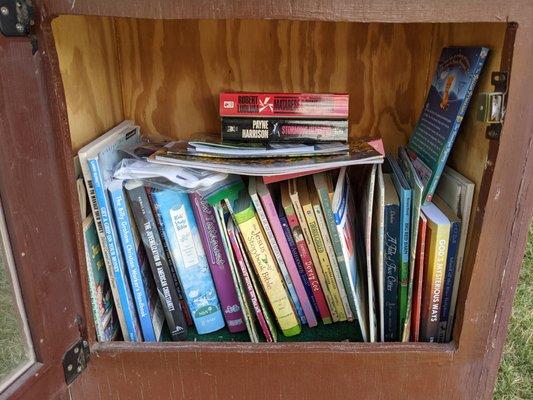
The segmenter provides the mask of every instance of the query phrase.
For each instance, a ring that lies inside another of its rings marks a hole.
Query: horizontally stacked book
[[[450,341],[474,189],[471,181],[444,166],[488,50],[484,48],[444,48],[423,114],[406,148],[400,148],[397,157],[379,155],[380,143],[360,141],[333,155],[318,155],[319,144],[344,143],[348,138],[348,96],[329,94],[287,94],[223,93],[220,98],[223,146],[213,151],[213,144],[194,142],[170,142],[149,155],[140,179],[116,180],[116,165],[124,156],[119,150],[142,146],[139,129],[130,121],[126,121],[81,150],[79,156],[93,215],[83,214],[90,292],[98,339],[104,341],[118,338],[119,330],[127,341],[181,340],[228,328],[224,340],[242,339],[242,332],[252,342],[273,341],[301,335],[312,341],[314,332],[339,332],[348,324],[351,331],[344,338],[326,333],[325,338],[372,341]],[[222,190],[208,196],[159,184],[164,175],[154,179],[146,166],[162,165],[172,168],[191,168],[212,173],[233,173]],[[303,153],[280,157],[267,156],[265,152],[287,148],[296,143]],[[263,156],[254,155],[254,146],[262,146]]]

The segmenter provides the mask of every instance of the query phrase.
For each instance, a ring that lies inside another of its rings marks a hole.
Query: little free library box
[[[332,1],[206,1],[1,0],[0,23],[0,197],[35,354],[36,362],[1,393],[0,398],[56,399],[169,398],[197,399],[234,398],[335,398],[396,398],[491,399],[533,208],[533,115],[531,108],[533,49],[533,3],[527,0],[505,1]],[[387,154],[398,154],[398,148],[407,144],[421,115],[441,49],[454,46],[481,46],[490,50],[446,165],[475,183],[475,187],[451,339],[448,343],[410,342],[356,342],[309,331],[288,341],[252,343],[214,335],[206,339],[152,342],[98,341],[92,315],[83,232],[73,159],[79,150],[124,120],[134,120],[142,134],[176,139],[219,139],[221,124],[218,112],[220,92],[257,92],[344,93],[349,95],[348,127],[350,138],[381,138]]]

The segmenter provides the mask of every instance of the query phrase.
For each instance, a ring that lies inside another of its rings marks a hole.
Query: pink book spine
[[[306,291],[295,263],[277,213],[271,196],[267,188],[264,193],[260,192],[259,194],[269,222],[281,252],[298,297],[299,299],[309,327],[315,327],[318,323],[313,308]]]
[[[303,264],[319,309],[320,315],[324,323],[331,323],[331,314],[323,291],[317,276],[310,253],[302,233],[300,225],[295,213],[291,214],[286,214],[287,219],[290,227],[293,232],[293,237],[296,243],[296,246],[300,255],[301,260]]]
[[[197,194],[195,193],[189,195],[196,220],[201,240],[210,269],[211,273],[229,331],[233,333],[244,331],[246,327],[231,273],[228,259],[223,245],[221,236],[215,216],[213,208]]]
[[[234,253],[234,256],[240,270],[245,283],[246,288],[256,316],[267,342],[274,342],[265,317],[260,305],[251,280],[246,267],[242,252],[235,236],[235,232],[229,229],[228,230],[228,237]]]

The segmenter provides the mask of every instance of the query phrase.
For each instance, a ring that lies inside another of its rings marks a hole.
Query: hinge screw
[[[0,11],[3,16],[5,16],[9,15],[9,9],[6,7],[4,6],[0,8]]]
[[[25,29],[23,25],[19,23],[17,23],[16,26],[17,31],[21,33],[24,32]]]

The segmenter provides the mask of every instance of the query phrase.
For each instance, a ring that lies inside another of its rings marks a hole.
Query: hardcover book
[[[410,273],[409,269],[410,263],[410,237],[412,198],[412,191],[409,184],[402,171],[396,159],[391,156],[387,156],[387,161],[390,168],[393,183],[399,198],[400,204],[400,233],[399,252],[400,256],[399,279],[399,338],[403,338],[403,331],[407,317],[407,312],[409,297],[409,287]]]
[[[348,110],[349,96],[345,94],[291,93],[265,93],[243,92],[221,92],[220,97],[219,111],[221,117],[229,116],[240,117],[255,117],[262,116],[266,117],[299,118],[348,119]]]
[[[273,118],[240,118],[224,117],[221,119],[222,129],[222,141],[256,142],[282,142],[295,143],[330,142],[335,141],[348,142],[348,121],[346,120],[285,119]]]
[[[226,224],[225,212],[221,203],[218,203],[213,206],[214,211],[228,259],[231,273],[246,327],[251,343],[259,343],[259,337],[256,329],[252,312],[252,307],[255,309],[256,298],[255,293],[248,292],[249,296],[246,296],[246,290],[250,291],[250,285],[243,283],[244,275],[242,278],[239,272],[240,262],[239,254],[234,248],[229,236],[229,229]],[[227,223],[232,223],[230,218]]]
[[[424,108],[407,146],[408,153],[418,174],[424,186],[424,199],[426,203],[430,201],[436,188],[445,164],[468,106],[472,94],[489,51],[487,47],[447,47],[442,50]]]
[[[269,189],[260,178],[255,178],[251,177],[249,182],[253,182],[249,187],[251,192],[255,191],[261,201],[262,208],[266,214],[271,230],[274,235],[274,242],[278,247],[291,279],[306,320],[309,327],[313,327],[317,325],[317,320],[313,308],[312,303],[309,297],[292,253],[283,228]],[[303,276],[307,282],[307,277],[302,267]]]
[[[388,342],[399,340],[399,326],[398,322],[399,312],[399,287],[400,249],[400,202],[393,183],[391,174],[383,174],[384,186],[384,213],[383,256],[384,306],[384,340]]]
[[[357,262],[357,247],[355,226],[356,228],[356,219],[355,206],[349,178],[347,174],[346,168],[342,168],[339,173],[331,205],[335,223],[339,238],[341,243],[341,247],[346,266],[347,280],[349,283],[349,290],[347,290],[353,299],[356,314],[363,338],[365,342],[369,340],[367,318],[367,306],[363,273],[360,262]]]
[[[435,342],[438,337],[443,286],[446,269],[448,246],[450,235],[450,221],[442,211],[432,203],[422,206],[422,211],[427,219],[426,248],[426,264],[421,312],[420,331],[420,341]]]
[[[163,307],[166,322],[169,329],[172,340],[186,340],[187,336],[187,326],[184,315],[180,305],[178,294],[176,288],[172,283],[172,276],[168,262],[164,251],[159,232],[156,225],[156,220],[145,189],[141,181],[137,180],[126,181],[124,185],[136,224],[140,234],[143,245],[145,249],[160,300]]]
[[[322,321],[325,325],[332,322],[332,316],[330,312],[330,304],[332,304],[331,296],[325,287],[325,279],[318,264],[318,257],[313,247],[314,254],[310,253],[312,248],[308,247],[304,233],[304,227],[301,225],[300,220],[304,221],[306,232],[308,230],[302,210],[298,200],[299,211],[296,213],[296,208],[291,201],[288,184],[287,182],[281,182],[281,202],[280,207],[282,207],[288,222],[291,229],[292,236],[295,242],[309,282],[313,291],[313,295],[317,303]],[[307,233],[310,241],[310,232]]]
[[[301,205],[308,228],[312,245],[316,252],[319,264],[318,265],[324,277],[326,285],[331,296],[335,313],[331,315],[335,321],[346,321],[346,314],[341,296],[336,281],[332,266],[331,266],[322,235],[309,194],[308,186],[305,178],[300,178],[295,181],[290,193],[291,199],[296,197]],[[294,200],[293,205],[297,208]]]
[[[123,181],[119,180],[114,180],[108,186],[109,193],[116,223],[124,256],[130,279],[132,291],[137,309],[140,324],[144,341],[159,341],[161,336],[163,326],[164,316],[162,306],[156,290],[154,282],[144,248],[141,245],[138,231],[132,216],[130,207],[126,200],[123,188]]]
[[[89,215],[83,221],[83,230],[89,288],[89,292],[96,331],[98,341],[103,342],[114,340],[117,336],[119,329],[119,324],[116,312],[109,282],[93,216]]]
[[[168,189],[152,191],[154,204],[160,214],[162,226],[176,271],[184,293],[196,329],[199,334],[204,334],[216,331],[222,328],[225,324],[214,284],[203,248],[190,201],[186,193]]]
[[[411,211],[410,234],[409,278],[407,298],[407,307],[405,323],[404,322],[402,341],[405,342],[409,341],[409,337],[411,320],[411,310],[413,291],[413,285],[417,247],[417,243],[419,222],[421,214],[420,209],[423,197],[423,186],[409,157],[404,147],[398,148],[398,161],[411,189]]]
[[[253,204],[257,216],[262,225],[263,230],[270,246],[270,248],[281,273],[289,294],[298,316],[302,324],[308,323],[299,298],[293,283],[293,279],[286,265],[277,242],[262,204],[258,195],[256,181],[255,177],[250,177],[248,184],[248,192]],[[311,311],[308,303],[308,307],[307,311]],[[299,280],[299,275],[294,276]],[[299,289],[303,289],[301,285]]]
[[[97,219],[101,221],[103,232],[101,246],[106,249],[111,268],[107,273],[113,275],[115,281],[116,293],[115,303],[121,306],[117,309],[119,318],[125,339],[129,341],[142,341],[142,335],[129,280],[126,271],[125,262],[107,190],[108,185],[111,181],[114,167],[123,157],[121,150],[129,146],[140,142],[139,128],[127,125],[124,129],[116,131],[109,136],[105,135],[82,149],[79,154],[85,176],[85,165],[88,166],[88,172],[90,179],[86,181],[93,203],[92,208],[97,210]]]
[[[445,167],[444,171],[437,187],[436,193],[456,214],[462,220],[462,227],[460,236],[455,275],[452,293],[446,336],[444,341],[449,342],[451,337],[455,313],[457,296],[465,251],[467,236],[475,185],[465,177],[449,167]]]
[[[348,298],[348,294],[345,289],[344,282],[343,282],[338,261],[326,222],[325,214],[320,202],[319,196],[317,192],[312,179],[307,179],[307,186],[309,189],[309,198],[315,214],[315,218],[317,222],[324,246],[335,281],[337,289],[340,295],[344,312],[348,321],[353,321],[353,313]],[[326,193],[326,195],[329,201],[329,193]]]
[[[429,236],[426,235],[427,229],[427,218],[421,213],[419,222],[417,250],[416,257],[413,287],[412,306],[410,332],[410,340],[414,342],[419,342],[419,336],[421,312],[422,292],[425,278],[424,273],[426,262],[426,241],[430,241]]]
[[[284,335],[289,337],[299,334],[301,330],[300,324],[289,295],[285,287],[284,282],[268,243],[268,240],[262,229],[262,226],[251,202],[247,194],[243,191],[233,207],[233,218],[242,235],[243,243],[249,256],[251,262],[258,277],[279,325]]]
[[[375,280],[375,290],[378,298],[377,307],[377,312],[379,332],[379,341],[385,341],[384,296],[385,292],[384,273],[384,217],[385,192],[382,165],[377,165],[375,178],[374,199],[372,218],[371,238],[373,258],[372,267],[372,274]]]
[[[235,287],[231,273],[227,254],[223,244],[213,208],[197,193],[191,193],[189,196],[207,260],[228,328],[230,332],[240,332],[246,329]]]
[[[457,256],[459,245],[461,230],[461,220],[456,214],[442,199],[434,195],[433,202],[446,216],[450,222],[450,233],[447,258],[446,263],[446,272],[444,278],[440,315],[439,330],[437,341],[440,342],[445,342],[450,309],[454,281],[456,272]]]

